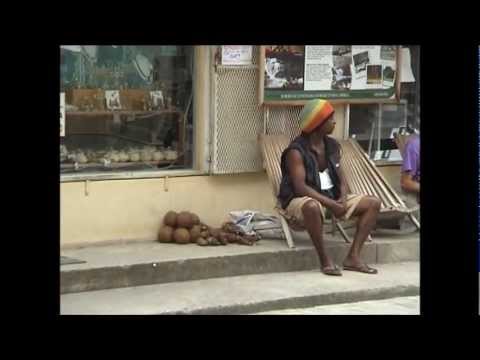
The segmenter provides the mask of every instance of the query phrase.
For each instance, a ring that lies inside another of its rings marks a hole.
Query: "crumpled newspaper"
[[[268,214],[264,214],[260,212],[251,210],[243,210],[239,211],[232,211],[229,213],[230,221],[234,223],[245,235],[257,235],[261,238],[276,238],[283,239],[285,238],[283,232],[280,220],[278,217]]]

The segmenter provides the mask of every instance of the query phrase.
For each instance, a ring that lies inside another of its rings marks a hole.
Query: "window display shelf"
[[[176,114],[183,115],[183,111],[175,108],[170,108],[172,109],[145,111],[126,110],[108,111],[104,110],[94,111],[66,111],[66,116],[74,116],[91,117],[106,116],[118,114],[119,115],[127,115],[144,116],[170,114]]]
[[[77,165],[78,170],[95,168],[110,169],[128,168],[128,167],[145,165],[155,167],[159,165],[168,165],[176,163],[178,159],[176,160],[171,160],[149,161],[127,162],[120,162],[110,163],[109,165],[105,165],[101,163],[96,162],[81,164]],[[75,164],[69,163],[65,163],[60,166],[61,170],[75,169],[76,168]]]

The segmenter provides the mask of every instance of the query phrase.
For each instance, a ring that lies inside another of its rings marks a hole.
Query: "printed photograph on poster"
[[[357,74],[362,73],[362,76],[366,70],[367,64],[369,64],[370,60],[368,51],[364,51],[355,55],[353,55],[353,59],[355,71]]]
[[[107,90],[106,89],[105,94],[107,109],[112,110],[117,110],[121,109],[120,96],[120,92],[117,90]]]
[[[394,61],[396,56],[396,46],[386,46],[382,45],[380,49],[380,59],[386,61]]]
[[[350,66],[352,63],[352,57],[350,56],[333,56],[332,59],[333,67],[339,67]]]
[[[351,57],[352,55],[352,49],[351,45],[334,45],[332,49],[332,55],[335,56],[340,56]]]
[[[331,89],[336,90],[350,90],[352,81],[351,67],[352,61],[351,46],[333,46],[332,52],[333,56],[332,81],[331,85]],[[335,55],[337,54],[343,54],[341,55]]]
[[[304,61],[305,55],[303,46],[293,46],[282,45],[278,46],[265,46],[265,89],[298,90],[303,90]]]
[[[63,93],[60,93],[60,136],[63,137],[65,136],[65,93],[61,92]]]
[[[394,86],[395,76],[396,72],[395,71],[391,66],[385,66],[383,70],[383,87],[390,87]]]
[[[352,81],[351,69],[350,65],[346,65],[346,66],[332,68],[332,74],[333,76],[332,81],[331,88],[335,90],[350,90]]]
[[[151,90],[150,95],[152,110],[161,110],[165,108],[164,100],[162,91],[160,91],[156,90],[158,91],[152,91]]]
[[[367,76],[367,84],[370,85],[381,85],[382,83],[382,65],[367,65],[367,70],[366,68]]]

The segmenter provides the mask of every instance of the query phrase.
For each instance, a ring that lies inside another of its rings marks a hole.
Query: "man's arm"
[[[333,200],[321,194],[311,187],[307,185],[305,181],[306,177],[306,173],[302,157],[299,151],[293,149],[288,152],[286,159],[289,173],[292,183],[295,196],[299,197],[308,196],[320,202],[324,206],[331,210],[336,216],[342,216],[346,210],[344,206]]]
[[[406,144],[403,156],[404,156],[402,167],[401,182],[401,186],[404,191],[419,193],[420,191],[420,183],[412,179],[418,166],[418,156],[414,144],[410,141]]]
[[[337,169],[337,173],[339,177],[340,181],[340,197],[339,201],[345,204],[346,200],[347,190],[347,186],[343,170],[339,162],[339,166]]]

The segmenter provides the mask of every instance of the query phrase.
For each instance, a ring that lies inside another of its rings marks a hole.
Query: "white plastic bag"
[[[262,214],[261,212],[250,210],[243,210],[239,211],[233,211],[229,213],[230,220],[246,235],[258,235],[262,238],[278,238],[283,239],[284,237],[280,221],[277,217],[267,214]]]

